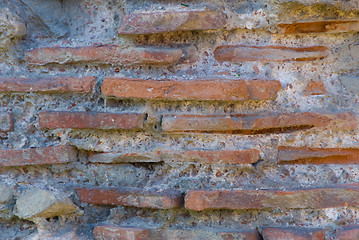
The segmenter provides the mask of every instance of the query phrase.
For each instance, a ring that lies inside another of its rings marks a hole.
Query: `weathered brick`
[[[198,229],[175,229],[167,228],[158,230],[157,235],[153,234],[153,239],[167,240],[188,239],[204,240],[208,239],[223,240],[258,240],[262,239],[259,234],[256,230],[240,230],[236,229],[230,232],[225,232],[217,231],[209,229],[204,230]]]
[[[183,56],[183,51],[178,48],[166,48],[144,47],[124,47],[113,45],[98,45],[94,46],[89,46],[73,48],[71,47],[48,47],[31,50],[26,52],[26,59],[30,64],[41,65],[52,63],[64,64],[71,63],[87,62],[99,64],[126,65],[143,65],[147,64],[154,65],[172,65],[177,63]]]
[[[356,129],[358,122],[357,117],[351,113],[329,114],[323,114],[307,112],[302,113],[284,113],[277,115],[269,115],[265,116],[249,115],[228,116],[224,115],[211,115],[207,116],[203,115],[178,115],[164,116],[162,120],[162,128],[163,132],[194,132],[217,133],[227,133],[250,134],[266,133],[271,132],[284,132],[305,129],[309,129],[315,127],[337,130],[349,130]]]
[[[0,112],[0,133],[2,133],[9,132],[13,130],[13,123],[14,125],[13,117],[12,113],[6,112]]]
[[[23,149],[16,150],[8,149],[0,149],[0,166],[18,166],[35,165],[54,164],[58,164],[71,162],[76,160],[77,152],[74,147],[66,145],[61,145],[57,146],[53,146],[37,148]]]
[[[172,11],[150,12],[138,12],[126,15],[118,31],[121,34],[148,34],[161,32],[180,31],[203,30],[220,29],[226,24],[227,16],[223,12],[217,11],[206,10],[204,11]]]
[[[192,190],[187,193],[185,197],[185,207],[192,210],[201,211],[208,209],[230,209],[234,210],[239,209],[253,209],[278,208],[282,209],[287,208],[314,209],[338,207],[351,206],[359,207],[359,190],[357,187],[345,186],[334,188],[298,189],[292,191],[270,190],[212,190]]]
[[[264,228],[262,234],[263,240],[324,240],[325,238],[325,231],[322,229],[299,228]]]
[[[309,95],[323,95],[327,93],[327,91],[325,87],[323,82],[321,81],[313,81],[309,82],[304,92],[304,94],[308,96]]]
[[[63,128],[74,129],[142,129],[145,118],[145,114],[133,113],[115,113],[93,112],[76,112],[54,111],[43,111],[38,114],[39,122],[40,127],[46,129],[59,129]]]
[[[91,154],[89,157],[89,162],[96,163],[123,163],[128,162],[126,163],[135,162],[158,162],[162,161],[160,156],[160,152],[159,151],[155,151],[149,152],[151,151],[147,152],[135,152],[129,153],[117,152],[99,153],[95,154]]]
[[[295,147],[280,146],[278,149],[278,163],[281,164],[359,164],[359,149],[341,148],[317,148],[299,147]]]
[[[99,225],[101,226],[96,226],[93,231],[93,236],[95,240],[144,240],[149,239],[149,229],[136,227],[125,227],[113,225]]]
[[[325,32],[330,33],[338,33],[354,31],[359,31],[359,20],[330,20],[328,21],[321,21],[305,22],[283,23],[278,25],[280,33],[286,34],[315,33],[321,33]]]
[[[359,239],[359,226],[355,225],[357,226],[351,226],[345,227],[336,231],[335,238],[337,240],[355,240]]]
[[[43,77],[33,78],[11,77],[12,78],[0,77],[0,92],[58,92],[62,93],[73,92],[88,93],[93,92],[95,85],[96,81],[96,77],[84,77],[80,78],[70,77]]]
[[[172,159],[175,161],[179,160],[180,161],[191,161],[212,164],[251,164],[257,162],[259,159],[259,151],[254,149],[243,150],[233,151],[229,150],[209,151],[165,151],[161,153],[162,159],[164,161],[169,161]]]
[[[228,62],[259,61],[273,61],[277,62],[292,61],[310,61],[326,57],[327,55],[327,48],[323,46],[305,47],[299,48],[276,46],[251,46],[233,45],[235,46],[227,45],[223,45],[225,46],[220,46],[215,49],[214,54],[215,59],[220,62]]]
[[[106,78],[102,86],[102,91],[104,95],[109,97],[128,98],[153,99],[184,100],[263,100],[277,98],[277,92],[281,89],[281,85],[279,81],[274,81],[255,80],[247,82],[243,80],[221,80],[217,79],[211,80],[188,80],[184,81],[170,80],[148,80],[110,77]]]
[[[206,150],[198,151],[193,150],[191,151],[177,151],[161,150],[149,152],[137,153],[102,153],[94,154],[89,157],[89,161],[95,163],[110,163],[133,162],[142,162],[181,161],[198,162],[212,164],[251,164],[257,162],[259,159],[259,151],[254,149],[249,149],[245,150],[239,150],[235,151],[229,150],[223,150],[215,151],[211,150],[207,151]]]
[[[166,209],[177,208],[182,206],[182,196],[180,192],[174,190],[154,191],[145,190],[133,188],[77,188],[76,190],[79,196],[80,201],[86,203],[102,205],[116,205],[137,207],[144,208]]]

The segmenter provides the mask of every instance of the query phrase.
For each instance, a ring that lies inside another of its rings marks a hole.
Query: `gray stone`
[[[357,44],[353,44],[349,46],[350,53],[350,57],[351,56],[353,60],[358,61],[359,61],[359,43],[355,43]]]
[[[0,203],[6,203],[10,202],[13,198],[14,192],[13,194],[14,189],[9,186],[5,184],[0,184]]]
[[[63,216],[71,214],[78,211],[80,209],[75,205],[74,205],[70,199],[66,197],[63,193],[56,193],[52,191],[43,190],[43,189],[36,188],[34,189],[30,189],[26,191],[17,199],[15,209],[16,215],[20,218],[29,220],[33,220],[37,218],[50,218],[56,216]]]
[[[340,79],[345,89],[350,92],[357,94],[359,93],[359,76],[341,76]]]
[[[2,8],[4,9],[0,9],[0,49],[5,50],[9,48],[11,40],[18,37],[24,36],[26,33],[26,28],[25,23],[21,22],[20,18],[16,16],[7,8]]]

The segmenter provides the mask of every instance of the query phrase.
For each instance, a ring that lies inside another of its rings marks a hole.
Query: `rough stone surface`
[[[0,239],[49,240],[77,239],[92,240],[94,226],[104,225],[149,229],[149,239],[262,239],[263,229],[290,229],[288,237],[310,239],[302,230],[323,230],[326,239],[334,240],[347,230],[356,239],[355,227],[359,224],[358,198],[359,168],[356,158],[359,140],[358,118],[359,112],[359,41],[358,36],[359,0],[248,0],[238,1],[222,0],[172,1],[114,0],[0,0],[0,182],[12,189],[13,197],[8,201],[0,203]],[[78,213],[65,218],[56,216],[29,221],[15,216],[15,200],[33,187],[67,195],[79,208]],[[188,209],[182,205],[185,194],[193,195],[193,191],[201,191],[204,201],[212,202],[212,206],[200,211]],[[100,204],[90,203],[81,200],[76,188],[88,189],[87,199],[98,200]],[[239,201],[243,193],[247,194],[253,201]],[[177,194],[161,195],[165,189],[173,189]],[[103,202],[117,203],[121,200],[123,204],[108,205]],[[246,209],[251,203],[255,208]]]
[[[15,208],[16,214],[19,218],[35,221],[38,218],[50,218],[56,216],[64,216],[75,213],[79,210],[77,206],[73,204],[71,200],[62,193],[56,193],[52,191],[45,190],[38,188],[33,188],[35,189],[30,189],[21,194],[17,200]]]
[[[11,113],[5,112],[0,112],[0,132],[8,132],[13,130],[13,117]]]

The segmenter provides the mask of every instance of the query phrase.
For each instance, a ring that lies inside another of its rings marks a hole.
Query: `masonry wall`
[[[95,239],[99,240],[190,239],[299,239],[359,239],[359,106],[359,1],[300,0],[236,1],[227,0],[169,1],[101,0],[2,0],[0,14],[0,239]]]

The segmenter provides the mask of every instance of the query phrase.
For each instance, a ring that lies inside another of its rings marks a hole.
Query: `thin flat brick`
[[[16,150],[10,149],[4,149],[0,150],[0,166],[8,167],[9,166],[19,166],[36,165],[55,164],[59,164],[71,162],[76,160],[77,152],[75,148],[71,146],[67,145],[60,145],[58,146],[53,146],[37,148],[23,149]]]
[[[325,231],[322,229],[299,228],[265,228],[262,233],[263,240],[324,240],[325,238]]]
[[[304,94],[308,96],[309,95],[323,95],[327,93],[327,91],[325,87],[323,82],[321,81],[313,81],[309,82],[304,92]]]
[[[250,164],[255,163],[260,159],[259,151],[254,149],[247,149],[245,150],[220,150],[216,151],[210,150],[175,151],[173,150],[169,151],[169,150],[154,151],[139,153],[102,153],[94,154],[89,157],[89,162],[96,163],[112,163],[135,162],[164,162],[173,161],[196,162],[200,162],[206,164]]]
[[[359,20],[331,20],[329,21],[321,21],[305,22],[283,23],[278,25],[280,33],[287,34],[295,34],[306,33],[304,34],[313,33],[339,33],[355,31],[359,31]]]
[[[45,77],[31,78],[13,77],[9,78],[1,77],[0,80],[0,92],[53,92],[66,93],[70,92],[89,93],[93,92],[95,87],[96,79],[95,77],[84,77],[80,78],[70,77]]]
[[[223,150],[215,151],[211,150],[207,151],[204,150],[200,151],[168,151],[162,153],[162,160],[166,161],[170,161],[172,159],[176,161],[197,162],[211,164],[250,164],[255,163],[260,159],[259,151],[254,149],[249,149],[245,150],[239,150],[235,151],[227,150]]]
[[[281,90],[281,84],[279,81],[269,80],[253,80],[247,82],[243,80],[228,80],[224,79],[204,80],[199,79],[195,80],[177,81],[179,80],[148,80],[110,77],[104,80],[102,87],[102,93],[107,97],[129,98],[150,99],[183,100],[262,100],[273,99],[277,97],[277,92]]]
[[[218,29],[223,28],[227,21],[227,15],[220,11],[216,11],[206,10],[204,11],[172,11],[150,12],[138,12],[126,15],[118,31],[119,34],[148,34],[162,32],[181,31],[204,30]]]
[[[31,64],[36,65],[43,65],[51,63],[63,64],[80,63],[110,64],[115,65],[147,65],[145,64],[154,65],[172,65],[177,63],[183,56],[183,51],[178,48],[166,48],[144,47],[122,47],[114,45],[95,45],[97,46],[73,47],[48,47],[31,50],[26,52],[26,61]]]
[[[145,118],[145,114],[139,113],[115,113],[93,112],[77,112],[55,111],[43,111],[38,114],[39,122],[40,127],[46,129],[60,129],[64,128],[71,129],[142,129]]]
[[[329,114],[323,114],[308,112],[302,113],[284,113],[277,115],[269,115],[265,116],[249,115],[228,116],[224,115],[211,115],[207,116],[203,115],[178,115],[164,116],[162,120],[162,131],[167,133],[182,132],[193,132],[216,133],[252,134],[278,132],[283,132],[314,128],[315,127],[339,130],[352,130],[357,128],[358,120],[356,116],[351,113]]]
[[[182,206],[182,196],[180,192],[175,190],[153,191],[139,189],[133,188],[77,188],[76,191],[79,196],[80,201],[91,204],[106,205],[114,205],[129,206],[143,208],[166,209],[177,208]]]
[[[293,61],[311,61],[323,58],[327,56],[327,48],[323,46],[305,47],[299,48],[276,46],[251,46],[233,45],[235,46],[227,45],[223,45],[225,46],[220,46],[215,49],[214,54],[215,59],[219,62],[232,62],[255,61],[272,61],[276,62]]]
[[[13,130],[14,121],[12,113],[6,112],[0,112],[0,133],[4,133],[9,132]]]
[[[95,240],[145,240],[149,239],[149,229],[136,227],[126,227],[111,225],[99,225],[101,226],[96,226],[93,231],[93,236]]]
[[[191,239],[202,240],[206,239],[230,240],[260,240],[262,239],[259,234],[256,230],[241,230],[235,229],[231,232],[222,232],[209,229],[204,230],[198,229],[175,229],[167,228],[158,230],[157,235],[153,234],[153,239],[160,239],[165,240],[169,239],[173,240],[178,239]]]
[[[278,163],[281,164],[359,164],[359,149],[341,148],[316,148],[300,147],[296,147],[278,146]]]
[[[359,226],[357,225],[353,226],[351,226],[345,227],[336,231],[335,238],[337,240],[355,240],[359,239]]]
[[[89,162],[96,163],[112,163],[110,164],[121,163],[142,162],[160,162],[161,160],[160,156],[160,152],[156,152],[154,151],[152,152],[142,152],[124,153],[120,152],[106,153],[102,153],[92,154],[89,158]]]
[[[349,206],[355,207],[359,206],[359,189],[355,187],[342,187],[332,188],[301,189],[289,191],[263,190],[192,190],[187,193],[185,197],[185,207],[192,210],[201,211],[208,209],[229,209],[233,210],[242,209],[255,209],[278,208],[283,209],[287,208],[314,209],[329,208]]]

